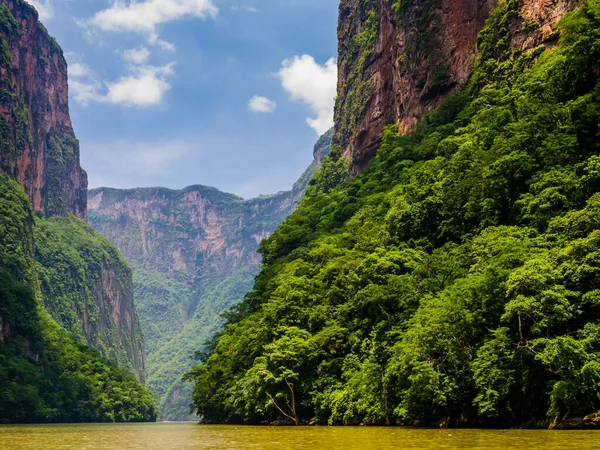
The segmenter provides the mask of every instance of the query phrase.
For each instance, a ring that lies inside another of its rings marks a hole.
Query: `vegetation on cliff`
[[[557,27],[561,38],[553,45],[522,53],[510,49],[508,20],[532,27],[519,17],[519,1],[511,0],[499,4],[479,38],[480,53],[469,86],[451,97],[423,121],[416,132],[402,138],[390,127],[368,169],[353,179],[346,180],[347,164],[335,150],[313,181],[304,200],[283,225],[261,245],[264,265],[251,294],[228,314],[228,324],[215,339],[203,362],[187,374],[195,381],[194,406],[206,421],[256,423],[281,420],[299,423],[346,424],[434,424],[503,426],[562,422],[600,409],[600,257],[600,1],[585,0],[577,11],[565,15]]]
[[[67,65],[62,50],[39,21],[35,8],[23,0],[4,1],[0,2],[0,109],[0,173],[5,173],[19,181],[30,198],[34,211],[46,217],[71,214],[85,219],[86,209],[87,174],[81,168],[79,162],[79,143],[75,137],[69,118],[67,74]]]
[[[116,248],[90,226],[73,216],[45,219],[37,218],[34,226],[35,258],[38,263],[40,286],[46,308],[57,322],[77,339],[87,343],[104,357],[137,375],[140,380],[144,380],[144,341],[135,310],[129,310],[128,306],[133,304],[133,291],[131,270]]]
[[[78,265],[71,266],[69,275],[55,276],[65,262],[48,251],[43,256],[43,265],[34,259],[34,219],[29,200],[19,184],[4,175],[0,175],[0,422],[84,422],[151,421],[156,419],[157,413],[152,395],[132,374],[110,362],[84,344],[75,327],[68,332],[54,321],[43,303],[64,302],[62,306],[50,310],[57,313],[68,310],[69,302],[76,298],[49,297],[50,291],[42,285],[51,280],[54,289],[78,280],[85,272]],[[70,240],[62,240],[59,255],[76,253],[79,235],[74,231]],[[52,239],[48,229],[42,227],[47,239]],[[89,241],[88,252],[94,252],[93,241]],[[73,223],[79,220],[74,218],[64,219]]]
[[[331,130],[319,139],[314,149],[314,161],[289,191],[247,200],[205,186],[192,186],[182,190],[151,188],[124,190],[103,188],[90,191],[89,223],[118,247],[132,265],[136,306],[146,341],[147,385],[160,399],[161,418],[171,420],[189,419],[193,385],[180,380],[188,368],[197,361],[194,356],[223,324],[222,313],[241,301],[250,289],[259,270],[260,259],[256,252],[260,240],[274,231],[293,210],[320,162],[330,152]]]

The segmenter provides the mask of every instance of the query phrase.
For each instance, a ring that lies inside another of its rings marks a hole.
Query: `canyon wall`
[[[19,181],[31,199],[34,211],[46,216],[73,214],[85,220],[86,213],[87,175],[79,164],[79,144],[74,134],[69,115],[67,65],[61,49],[39,21],[37,13],[33,7],[21,0],[3,0],[0,4],[0,34],[2,41],[0,48],[0,133],[0,173],[6,173]]]
[[[396,124],[402,135],[414,131],[419,120],[434,109],[451,94],[466,85],[478,51],[478,35],[498,0],[341,0],[339,9],[338,94],[336,102],[334,145],[339,145],[345,157],[352,161],[351,174],[355,175],[366,167],[379,146],[385,125]],[[554,26],[560,17],[577,4],[563,0],[520,0],[518,4],[521,14],[507,19],[510,30],[510,46],[521,51],[532,49],[555,38]]]
[[[61,49],[39,21],[37,11],[23,0],[0,0],[0,172],[17,181],[30,199],[32,208],[37,217],[32,225],[33,235],[32,245],[39,268],[39,294],[52,317],[79,340],[143,379],[144,365],[144,350],[141,330],[134,306],[131,270],[116,249],[84,222],[87,216],[87,175],[80,165],[79,144],[74,134],[69,114],[67,65]],[[7,223],[8,217],[0,217],[0,221]]]

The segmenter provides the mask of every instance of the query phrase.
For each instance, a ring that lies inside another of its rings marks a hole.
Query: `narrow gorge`
[[[48,445],[97,448],[282,448],[474,448],[563,447],[594,448],[595,442],[585,430],[554,436],[548,429],[598,430],[600,421],[600,0],[339,0],[337,12],[323,2],[272,2],[232,4],[215,0],[134,0],[95,2],[0,0],[0,448],[43,448]],[[293,176],[283,170],[310,128],[322,134],[313,149],[313,162],[289,190],[248,199],[197,183],[178,190],[185,182],[245,186],[274,185]],[[66,54],[38,19],[42,18],[71,42]],[[198,421],[205,426],[182,424],[103,426],[98,423]],[[111,179],[114,186],[165,185],[119,189],[108,186],[88,189],[88,177],[79,160],[83,153],[93,187]],[[60,25],[77,24],[63,35]],[[239,425],[293,425],[279,428]],[[299,425],[322,425],[300,431]]]
[[[320,138],[314,149],[314,161],[290,191],[246,200],[210,187],[191,186],[182,190],[159,188],[143,188],[127,190],[104,188],[90,190],[88,199],[90,224],[118,247],[133,268],[135,301],[146,340],[147,358],[147,386],[160,397],[161,418],[165,420],[182,420],[190,417],[191,385],[180,380],[195,358],[195,356],[222,326],[221,314],[242,301],[259,271],[261,260],[257,250],[261,241],[269,236],[292,211],[301,199],[309,181],[330,149],[332,130]]]
[[[600,129],[600,3],[596,0],[417,1],[409,0],[341,0],[339,14],[338,90],[332,150],[297,209],[260,247],[264,264],[253,288],[189,376],[195,380],[194,404],[205,423],[252,424],[392,425],[451,427],[597,428],[599,415],[600,335],[598,240]]]

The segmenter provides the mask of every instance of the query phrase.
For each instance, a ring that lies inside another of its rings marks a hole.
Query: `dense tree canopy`
[[[157,413],[151,393],[129,372],[104,359],[101,355],[80,343],[75,333],[69,333],[53,320],[41,301],[42,292],[37,274],[42,268],[34,258],[33,219],[29,200],[18,183],[0,174],[0,422],[98,422],[151,421],[156,419]],[[74,251],[63,241],[64,252]],[[58,277],[54,280],[66,284],[71,281]],[[73,246],[79,236],[74,234]],[[52,261],[44,261],[49,267]]]
[[[366,172],[346,181],[346,163],[335,149],[313,181],[298,209],[261,247],[265,265],[246,301],[228,314],[228,326],[213,340],[211,352],[187,376],[196,382],[194,405],[206,421],[256,423],[276,420],[338,424],[385,424],[517,425],[559,422],[600,409],[600,87],[600,2],[586,0],[577,11],[567,14],[557,26],[561,37],[555,46],[522,53],[508,48],[506,18],[518,16],[518,1],[507,1],[497,8],[479,37],[480,54],[468,87],[454,95],[425,119],[415,134],[399,137],[396,130],[388,127],[377,155]]]

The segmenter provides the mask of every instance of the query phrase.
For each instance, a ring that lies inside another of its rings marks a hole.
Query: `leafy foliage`
[[[151,421],[156,419],[157,413],[152,395],[132,374],[105,359],[98,353],[79,343],[53,320],[41,301],[41,292],[37,274],[40,267],[34,259],[33,218],[29,200],[18,183],[0,174],[0,422],[84,422]],[[71,281],[56,276],[53,282],[65,284]],[[63,241],[64,252],[70,252],[69,241]],[[76,243],[78,236],[74,233],[72,243]]]
[[[74,216],[36,219],[34,234],[34,255],[39,268],[38,276],[45,306],[55,320],[78,340],[85,342],[99,352],[102,356],[143,377],[142,355],[138,353],[143,346],[142,332],[136,321],[117,324],[113,318],[115,314],[122,314],[120,302],[124,303],[127,293],[132,291],[131,280],[131,270],[116,248],[91,227]]]
[[[243,300],[245,293],[251,290],[254,278],[259,273],[259,262],[256,252],[259,239],[271,233],[282,223],[302,197],[321,160],[329,153],[333,129],[319,139],[314,148],[315,161],[306,170],[290,191],[246,200],[205,186],[193,186],[177,191],[161,188],[122,190],[104,188],[90,192],[92,208],[89,214],[90,224],[117,245],[132,265],[136,306],[146,341],[147,386],[160,398],[161,418],[171,420],[191,419],[189,406],[192,398],[192,384],[180,380],[191,364],[197,363],[196,353],[204,351],[203,345],[223,326],[222,313]]]
[[[195,381],[194,405],[206,421],[255,423],[282,420],[339,424],[384,424],[521,425],[541,421],[557,424],[570,416],[580,416],[599,410],[600,322],[600,269],[598,251],[600,241],[600,80],[600,20],[598,0],[586,0],[578,10],[568,14],[559,22],[560,41],[553,47],[522,54],[508,51],[503,23],[513,12],[514,2],[501,3],[480,36],[481,52],[468,87],[453,96],[423,121],[415,133],[401,138],[393,127],[387,129],[378,153],[367,170],[352,180],[329,184],[340,170],[335,153],[314,179],[308,195],[286,222],[261,247],[265,264],[252,292],[229,315],[229,323],[212,343],[211,352],[187,376]]]

